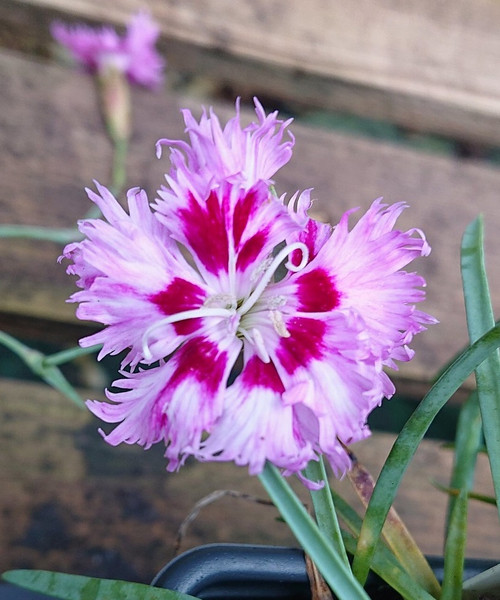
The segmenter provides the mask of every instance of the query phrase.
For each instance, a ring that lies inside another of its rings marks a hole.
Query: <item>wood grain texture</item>
[[[344,211],[356,206],[366,209],[374,198],[383,195],[388,202],[405,201],[412,207],[401,217],[401,227],[419,227],[424,230],[433,248],[431,256],[415,263],[427,280],[427,300],[424,308],[439,319],[441,323],[415,339],[416,358],[401,368],[400,377],[424,382],[467,341],[459,271],[460,238],[467,224],[481,211],[485,216],[487,260],[496,315],[500,311],[500,236],[499,170],[469,161],[452,160],[399,147],[303,126],[297,123],[292,128],[296,140],[294,158],[276,177],[279,193],[314,187],[314,215],[334,224]],[[0,222],[71,226],[89,207],[83,188],[92,185],[92,179],[107,182],[111,150],[100,123],[91,79],[67,69],[27,60],[19,55],[4,53],[0,55],[0,76],[5,84],[0,87],[0,160],[2,165],[3,183],[0,195]],[[74,307],[63,302],[74,288],[63,267],[56,262],[60,249],[56,245],[22,240],[0,240],[0,327],[21,329],[23,317],[31,328],[34,316],[46,324],[45,335],[56,335],[57,323],[74,324]],[[154,155],[154,143],[160,137],[178,138],[184,135],[179,110],[184,105],[199,113],[200,100],[183,98],[167,91],[157,95],[134,89],[134,129],[129,158],[129,183],[143,187],[152,198],[168,167],[167,157],[157,161]],[[234,107],[219,104],[216,109],[223,120],[234,114]],[[68,330],[68,337],[75,341],[74,330]],[[250,119],[252,113],[245,111],[244,119]]]
[[[360,0],[353,2],[311,0],[306,3],[296,0],[184,0],[127,0],[105,3],[94,0],[3,0],[0,10],[0,23],[6,43],[45,52],[49,43],[48,26],[52,18],[82,19],[94,22],[103,21],[123,25],[134,10],[147,5],[160,24],[163,36],[161,47],[167,53],[171,66],[187,73],[202,73],[209,79],[231,86],[237,93],[267,95],[312,106],[338,110],[397,123],[412,130],[437,132],[455,138],[496,145],[500,144],[500,85],[496,70],[500,59],[500,6],[496,0],[444,0],[438,3],[429,0],[400,3],[395,0]]]
[[[166,473],[161,444],[147,451],[135,446],[108,447],[97,432],[98,422],[90,414],[71,405],[47,386],[1,379],[0,416],[0,572],[12,568],[38,568],[100,576],[134,579],[147,582],[171,557],[177,529],[196,501],[217,489],[229,489],[262,497],[266,496],[258,480],[233,464],[197,463],[191,461],[177,473]],[[423,550],[430,554],[441,554],[446,497],[431,484],[433,480],[446,484],[450,473],[452,454],[435,441],[425,440],[420,447],[397,496],[396,507]],[[272,508],[251,503],[235,498],[225,498],[203,510],[184,539],[182,549],[209,542],[269,543],[280,545],[296,545]],[[470,505],[470,533],[467,550],[468,557],[496,558],[499,554],[500,531],[495,507],[472,501]],[[358,458],[376,475],[393,442],[393,435],[377,434],[355,446]],[[492,493],[487,463],[484,456],[480,460],[476,476],[476,490],[486,493]],[[345,497],[355,500],[347,481],[334,483]],[[302,499],[307,502],[307,492],[297,481],[290,479]]]

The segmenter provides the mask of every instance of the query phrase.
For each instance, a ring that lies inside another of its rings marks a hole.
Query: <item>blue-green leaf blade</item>
[[[192,596],[143,584],[114,580],[97,578],[38,570],[11,570],[2,575],[3,579],[10,583],[63,600],[110,600],[114,599],[125,600],[194,600]]]
[[[464,295],[469,336],[472,343],[495,324],[484,260],[483,233],[483,223],[482,218],[478,218],[468,226],[463,236],[461,254],[461,265]],[[500,498],[500,356],[498,351],[491,353],[485,361],[476,368],[476,380],[479,403],[482,419],[484,436],[491,468],[494,489],[496,497]]]
[[[311,481],[324,481],[325,485],[319,489],[310,491],[315,513],[316,520],[318,527],[336,550],[349,569],[350,569],[347,553],[344,545],[330,486],[329,486],[325,467],[323,457],[319,457],[318,461],[310,461],[303,474]]]
[[[455,502],[450,516],[449,527],[445,548],[444,563],[444,569],[441,600],[454,600],[461,597],[464,564],[467,535],[467,516],[468,502],[467,491],[462,488]]]
[[[473,489],[475,469],[478,454],[482,445],[482,424],[478,401],[477,393],[473,392],[463,405],[460,410],[455,438],[455,446],[454,462],[449,488],[460,489],[464,488],[470,491]],[[451,506],[448,512],[451,513]]]
[[[435,597],[426,591],[414,578],[410,576],[391,553],[382,543],[377,544],[377,551],[374,557],[372,565],[372,570],[394,590],[400,594],[405,600],[434,600]],[[344,531],[343,534],[345,546],[350,553],[353,553],[356,547],[356,538],[351,534]]]
[[[449,366],[432,387],[418,406],[401,431],[392,448],[379,476],[365,515],[353,564],[353,571],[360,582],[364,583],[368,574],[375,549],[390,507],[393,503],[401,481],[418,446],[437,413],[468,377],[488,356],[500,346],[500,326],[495,326],[464,352]]]
[[[430,594],[413,578],[408,574],[388,547],[381,542],[379,542],[372,562],[371,569],[393,589],[397,591],[404,598],[415,600],[431,600],[435,597]],[[351,532],[343,531],[342,533],[345,546],[349,553],[354,554],[357,540],[362,523],[362,519],[356,512],[335,490],[331,490],[332,497],[339,516]]]
[[[369,600],[367,594],[356,580],[328,539],[324,536],[283,477],[273,465],[267,463],[259,478],[270,497],[302,547],[312,560],[331,589],[340,598],[349,598],[349,600]]]

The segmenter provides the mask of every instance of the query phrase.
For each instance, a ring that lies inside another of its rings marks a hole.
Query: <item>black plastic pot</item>
[[[198,597],[204,600],[270,600],[274,599],[291,600],[310,600],[311,596],[303,551],[293,548],[228,544],[211,544],[198,547],[181,554],[164,567],[153,580],[152,585],[163,588],[170,589]],[[376,576],[372,575],[367,582],[366,590],[372,600],[400,600],[401,597]],[[472,559],[467,561],[463,579],[467,579],[493,566],[496,562]],[[438,579],[442,579],[443,559],[438,557],[428,559]]]

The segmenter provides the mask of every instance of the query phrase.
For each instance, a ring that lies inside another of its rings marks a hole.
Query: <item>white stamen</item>
[[[263,337],[260,331],[255,327],[252,331],[252,338],[258,357],[265,363],[270,363],[270,358],[265,346]]]
[[[208,317],[230,317],[235,314],[234,310],[230,310],[223,308],[202,307],[200,308],[184,311],[167,316],[149,327],[144,333],[142,337],[142,348],[144,356],[147,360],[151,360],[153,357],[149,347],[149,339],[153,332],[165,325],[171,324],[189,319]]]
[[[245,328],[239,327],[238,333],[255,348],[257,356],[264,362],[266,363],[270,362],[270,358],[265,346],[264,342],[263,337],[259,330],[255,328],[252,329],[250,334]]]
[[[248,312],[258,300],[282,262],[287,258],[296,250],[302,250],[302,260],[298,266],[292,264],[288,261],[286,265],[287,269],[295,272],[300,270],[306,266],[309,254],[307,246],[301,242],[296,242],[286,246],[275,256],[270,265],[255,288],[252,293],[240,307],[237,312],[242,315]]]
[[[284,321],[282,313],[278,310],[270,310],[269,312],[273,326],[276,332],[282,337],[290,337],[291,335],[287,329]]]
[[[286,300],[285,296],[281,295],[278,295],[267,299],[267,305],[270,310],[274,310],[279,308],[285,305],[286,304]]]
[[[229,294],[221,294],[223,293],[210,296],[204,301],[204,307],[215,308],[222,308],[226,309],[231,310],[236,308],[236,300]]]

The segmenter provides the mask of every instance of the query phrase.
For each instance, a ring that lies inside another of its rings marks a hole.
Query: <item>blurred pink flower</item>
[[[51,32],[55,40],[68,49],[75,60],[91,73],[105,73],[107,69],[113,68],[125,73],[130,82],[150,88],[156,88],[162,83],[165,62],[155,49],[155,44],[159,35],[159,29],[147,12],[139,12],[131,19],[124,36],[120,37],[114,29],[108,26],[96,28],[81,24],[71,26],[58,22],[52,24]]]
[[[63,255],[71,261],[67,273],[77,275],[80,289],[70,300],[80,303],[77,317],[105,324],[105,329],[80,341],[82,345],[103,344],[100,356],[128,351],[122,362],[123,378],[113,383],[117,391],[107,393],[110,402],[88,401],[89,409],[107,423],[119,423],[105,438],[110,444],[137,443],[147,448],[163,440],[170,471],[179,467],[188,455],[211,461],[233,461],[259,474],[267,459],[288,473],[299,473],[309,461],[324,453],[338,476],[351,466],[344,446],[369,436],[366,420],[372,410],[395,389],[382,368],[413,357],[408,346],[414,335],[436,320],[414,307],[424,298],[424,279],[402,269],[415,258],[431,251],[420,230],[399,231],[393,227],[405,204],[384,205],[378,199],[350,230],[349,211],[334,228],[308,218],[309,192],[294,195],[288,202],[269,191],[269,180],[290,157],[291,143],[281,141],[284,124],[273,115],[266,116],[257,102],[258,122],[243,130],[236,116],[222,131],[214,114],[203,116],[199,126],[185,110],[191,144],[170,140],[173,167],[153,211],[144,192],[134,188],[128,192],[128,214],[105,187],[97,185],[98,193],[87,191],[106,219],[80,222],[84,240],[67,246]]]

